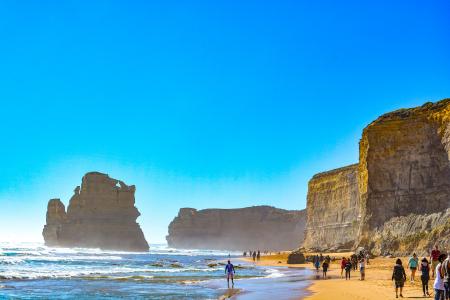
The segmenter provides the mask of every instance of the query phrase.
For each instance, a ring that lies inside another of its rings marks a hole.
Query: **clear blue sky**
[[[40,240],[48,200],[59,196],[67,205],[74,187],[80,184],[82,175],[90,170],[102,171],[137,187],[137,205],[142,214],[139,220],[149,242],[164,242],[168,224],[181,207],[210,208],[226,208],[265,204],[290,209],[304,209],[308,180],[314,173],[357,162],[359,137],[364,126],[384,112],[450,97],[450,2],[444,1],[85,1],[0,1],[0,124],[2,131],[0,150],[0,240]]]

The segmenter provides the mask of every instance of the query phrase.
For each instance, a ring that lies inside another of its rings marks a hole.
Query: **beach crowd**
[[[449,281],[450,273],[450,261],[449,253],[445,253],[440,251],[437,244],[430,253],[429,257],[423,257],[420,261],[415,252],[408,260],[406,266],[409,270],[411,283],[416,282],[416,274],[419,270],[423,294],[424,297],[431,297],[429,285],[432,279],[432,288],[434,291],[434,300],[450,300],[450,285]],[[368,252],[363,250],[358,253],[354,253],[349,257],[342,257],[340,264],[341,272],[340,274],[343,279],[345,275],[345,280],[350,280],[352,271],[359,271],[359,280],[365,280],[366,268],[370,261],[370,256]],[[395,292],[396,298],[403,298],[404,285],[407,280],[407,276],[404,265],[401,259],[397,258],[393,267],[392,278],[391,278],[395,285]],[[327,273],[332,260],[333,261],[337,258],[328,256],[324,256],[321,254],[316,254],[311,260],[318,275],[322,270],[322,278],[327,280]]]

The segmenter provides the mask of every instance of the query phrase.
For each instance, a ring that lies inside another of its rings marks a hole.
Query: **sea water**
[[[276,292],[277,287],[288,293],[276,299],[286,299],[297,298],[306,284],[306,273],[283,268],[263,267],[236,260],[240,254],[217,251],[171,249],[164,245],[151,245],[150,252],[142,253],[103,251],[98,249],[64,248],[50,248],[38,243],[0,243],[0,299],[119,299],[123,298],[134,299],[217,299],[227,291],[226,281],[224,277],[224,264],[230,258],[236,267],[236,277],[235,288],[242,290],[242,294],[238,297],[245,299],[253,295],[258,299],[265,299],[257,295],[267,289],[268,284],[273,286],[267,292]]]

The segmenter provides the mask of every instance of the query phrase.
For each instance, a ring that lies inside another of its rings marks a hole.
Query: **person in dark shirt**
[[[428,284],[430,277],[430,265],[427,259],[428,258],[423,258],[420,265],[419,266],[419,270],[422,272],[421,277],[423,293],[423,297],[430,296],[428,289]]]
[[[404,283],[406,280],[406,275],[401,259],[397,259],[396,261],[396,265],[394,267],[392,276],[392,280],[395,280],[396,296],[397,299],[398,297],[398,291],[400,288],[400,297],[404,298],[403,297],[402,292],[403,291]]]
[[[322,262],[323,275],[323,279],[327,279],[327,272],[329,267],[329,263],[328,260],[324,260],[323,264]]]
[[[352,264],[350,258],[346,260],[345,269],[345,276],[346,280],[350,280],[351,276]]]
[[[234,287],[234,278],[235,270],[233,264],[232,265],[229,259],[228,262],[226,266],[225,267],[225,273],[227,276],[227,282],[228,288],[230,287],[229,284],[230,278],[232,282],[232,287]]]

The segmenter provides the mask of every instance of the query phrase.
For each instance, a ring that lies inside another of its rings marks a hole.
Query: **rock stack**
[[[149,246],[139,225],[136,220],[140,214],[135,206],[135,186],[128,186],[122,181],[111,178],[106,174],[91,172],[83,176],[81,187],[77,186],[71,199],[66,213],[64,204],[58,199],[53,199],[48,202],[46,224],[43,230],[43,234],[46,245],[60,247],[73,247],[98,248],[110,250],[133,251],[148,251]]]

